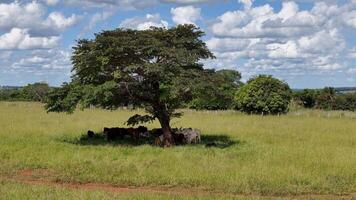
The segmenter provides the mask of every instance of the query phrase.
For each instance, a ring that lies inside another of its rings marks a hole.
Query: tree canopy
[[[248,113],[265,114],[278,114],[285,113],[288,109],[289,104],[291,100],[291,95],[292,93],[287,83],[281,81],[270,76],[264,75],[260,75],[251,79],[237,92],[236,96],[236,100],[237,108],[243,111]]]
[[[82,109],[91,106],[95,106],[107,109],[115,109],[123,105],[143,106],[148,114],[144,116],[136,115],[128,120],[129,125],[133,125],[139,122],[145,122],[158,119],[164,133],[164,142],[167,147],[173,144],[170,125],[170,119],[182,115],[175,110],[191,98],[191,89],[193,85],[205,71],[199,60],[215,58],[201,38],[205,33],[193,25],[179,25],[170,29],[160,28],[153,28],[146,30],[117,29],[106,31],[96,34],[94,39],[80,39],[74,49],[72,58],[73,68],[73,75],[70,83],[66,83],[49,94],[46,106],[48,111],[57,112],[72,112],[79,104]]]
[[[196,83],[192,93],[193,93],[193,99],[189,103],[189,108],[201,110],[205,109],[208,110],[219,110],[232,109],[234,102],[234,96],[236,92],[242,84],[241,80],[241,75],[238,71],[232,70],[221,70],[217,71],[213,70],[209,70],[203,78]]]

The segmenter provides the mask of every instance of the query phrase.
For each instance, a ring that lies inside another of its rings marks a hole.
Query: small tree
[[[329,110],[333,110],[333,106],[335,105],[336,96],[336,92],[335,88],[329,87],[325,87],[325,88],[321,90],[319,95],[317,96],[317,100],[316,107],[320,109]]]
[[[276,114],[285,113],[288,109],[289,104],[291,99],[291,91],[287,83],[281,81],[272,77],[272,76],[261,75],[251,79],[237,92],[235,100],[236,100],[236,108],[244,112],[250,113],[263,114]]]
[[[74,75],[71,82],[56,90],[49,95],[46,107],[48,111],[63,111],[72,112],[78,104],[83,108],[93,105],[107,109],[114,109],[126,104],[143,107],[149,115],[134,115],[128,121],[128,125],[135,125],[142,122],[147,122],[158,119],[164,134],[164,146],[171,146],[174,142],[171,133],[170,121],[174,117],[178,117],[182,114],[174,111],[184,103],[189,100],[192,83],[204,72],[200,60],[214,57],[200,38],[205,34],[193,25],[180,25],[171,29],[153,28],[144,31],[125,29],[118,29],[110,31],[104,31],[96,35],[94,40],[79,40],[74,49],[72,59]]]
[[[43,102],[46,96],[51,89],[47,83],[39,82],[38,83],[30,84],[29,84],[23,88],[23,93],[26,99],[32,101],[38,101]]]

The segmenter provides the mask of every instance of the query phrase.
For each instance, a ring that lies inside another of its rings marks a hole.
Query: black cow
[[[186,143],[185,137],[184,134],[178,133],[173,133],[172,136],[173,134],[174,141],[176,145],[182,145]]]
[[[109,140],[123,139],[125,135],[129,135],[129,133],[127,129],[123,128],[116,127],[110,128],[104,127],[103,133],[107,138]]]
[[[152,129],[150,132],[150,134],[156,137],[158,137],[162,135],[163,133],[162,129],[160,128],[154,128],[156,129]]]
[[[88,138],[92,138],[96,135],[95,134],[93,131],[89,130],[88,130],[87,134]]]

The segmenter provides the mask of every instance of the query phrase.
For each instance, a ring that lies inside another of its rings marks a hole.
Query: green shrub
[[[297,92],[294,95],[294,99],[298,104],[306,108],[314,108],[317,102],[317,98],[320,93],[320,90],[310,89],[304,89],[304,90]]]
[[[333,107],[333,110],[341,110],[356,111],[356,93],[348,93],[344,94],[340,94],[336,96]]]
[[[321,91],[319,95],[318,94],[316,101],[317,99],[316,107],[320,109],[327,110],[333,110],[335,106],[336,92],[337,91],[333,88],[331,87],[327,87],[322,90]]]
[[[241,88],[237,93],[235,98],[236,102],[236,108],[244,112],[250,113],[261,114],[278,114],[287,112],[289,104],[291,100],[291,91],[287,83],[281,81],[270,76],[264,75],[260,75],[249,80],[246,85]]]

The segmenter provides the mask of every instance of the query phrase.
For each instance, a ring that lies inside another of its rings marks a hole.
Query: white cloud
[[[250,9],[252,5],[254,0],[237,0],[241,3],[244,4],[244,8],[246,9]]]
[[[263,6],[256,7],[246,10],[229,11],[218,17],[218,22],[213,25],[212,28],[213,33],[220,36],[238,37],[245,38],[256,38],[273,37],[277,38],[282,37],[294,37],[307,34],[314,31],[320,25],[324,23],[324,21],[317,20],[316,16],[307,11],[299,11],[298,5],[293,2],[284,2],[282,5],[282,9],[277,13],[275,13],[272,7],[268,4]]]
[[[74,14],[67,18],[62,14],[58,12],[54,12],[50,13],[45,23],[46,24],[49,26],[52,26],[56,28],[57,29],[62,30],[74,25],[78,20],[78,17]]]
[[[250,40],[248,39],[243,39],[225,38],[216,38],[212,37],[214,38],[209,39],[206,43],[209,49],[215,51],[221,52],[232,51],[241,51],[245,49],[250,43]]]
[[[60,0],[43,0],[47,5],[52,6],[53,6],[59,3]]]
[[[349,63],[345,62],[343,57],[346,53],[347,46],[342,31],[345,25],[344,18],[353,19],[353,12],[349,4],[343,5],[329,4],[325,2],[315,2],[313,8],[309,10],[300,10],[298,4],[291,1],[283,2],[280,10],[276,11],[268,4],[256,7],[252,7],[252,1],[239,1],[245,4],[244,10],[228,11],[219,16],[216,21],[210,27],[213,37],[207,41],[208,47],[213,51],[218,60],[208,62],[208,66],[225,67],[236,67],[236,63],[240,63],[238,70],[248,75],[252,73],[267,73],[294,74],[316,73],[347,70]],[[350,52],[348,56],[352,57],[354,53]],[[351,21],[348,25],[352,25]]]
[[[86,7],[104,8],[113,7],[124,10],[131,10],[142,9],[146,8],[151,7],[157,4],[159,2],[156,0],[104,0],[106,1],[100,0],[79,0],[81,1],[75,0],[63,0],[63,3],[67,5]]]
[[[12,53],[12,51],[0,51],[0,57],[1,61],[7,60],[6,61],[11,57]]]
[[[356,67],[352,67],[354,68],[350,68],[347,72],[350,74],[356,74]]]
[[[20,55],[16,54],[12,54],[9,62],[5,65],[0,65],[0,74],[1,80],[0,84],[4,84],[17,85],[21,84],[25,85],[31,82],[45,81],[52,85],[59,86],[65,81],[69,81],[71,75],[70,70],[72,65],[70,59],[71,53],[70,49],[56,49],[46,49],[27,51],[23,51],[23,54]]]
[[[168,27],[168,22],[161,19],[160,15],[158,14],[148,14],[144,17],[137,17],[126,19],[119,25],[122,27],[134,29],[143,30],[148,29],[151,27]]]
[[[195,4],[202,3],[213,2],[215,1],[213,0],[161,0],[161,2],[169,3],[184,4]],[[218,1],[219,0],[215,0],[217,3]]]
[[[339,34],[338,29],[334,28],[335,29],[327,30],[322,30],[312,35],[306,36],[301,37],[298,41],[298,43],[302,52],[307,53],[312,53],[316,54],[323,53],[337,53],[342,51],[345,47],[345,42]]]
[[[116,10],[113,8],[109,9],[106,9],[101,12],[98,12],[94,14],[91,18],[89,23],[84,29],[84,31],[87,31],[93,29],[99,22],[104,21],[110,17],[115,14]]]
[[[344,22],[348,25],[354,28],[356,28],[356,10],[351,11],[353,12],[345,13],[344,16]]]
[[[349,50],[348,57],[348,58],[355,59],[356,61],[356,47],[353,47],[353,48]]]
[[[7,4],[5,3],[0,3],[0,29],[10,29],[16,26],[16,27],[20,27],[22,28],[30,26],[37,23],[44,13],[44,7],[40,4],[36,2],[32,2],[27,4],[21,5],[21,4],[17,2]]]
[[[171,8],[172,19],[174,23],[179,24],[195,24],[196,21],[201,19],[201,10],[200,8],[196,8],[192,6],[185,6],[183,7]]]
[[[54,36],[52,37],[31,37],[29,34],[27,29],[24,29],[14,28],[8,33],[6,33],[0,36],[0,49],[5,50],[29,49],[37,49],[52,48],[58,45],[59,37]]]
[[[50,13],[46,17],[46,8],[41,4],[36,1],[34,1],[27,3],[20,3],[17,1],[10,3],[0,3],[0,30],[4,31],[8,31],[15,27],[24,29],[28,29],[34,32],[41,32],[41,34],[53,35],[58,33],[71,26],[78,22],[79,18],[77,15],[73,14],[69,17],[65,17],[62,13],[58,12],[54,12]]]
[[[36,72],[56,70],[65,71],[69,70],[71,68],[71,64],[70,59],[71,55],[70,51],[66,50],[56,49],[51,49],[47,50],[36,50],[24,56],[19,60],[14,62],[13,63],[11,67],[14,69],[31,70]]]
[[[138,10],[147,8],[155,6],[159,4],[167,4],[184,5],[188,5],[206,3],[213,3],[211,2],[221,3],[221,0],[104,0],[106,1],[100,0],[80,0],[82,1],[74,0],[63,0],[63,3],[69,5],[74,5],[78,6],[78,5],[86,7],[99,7],[103,8],[108,7],[115,7],[122,10]]]
[[[298,53],[297,44],[293,41],[288,41],[288,42],[280,44],[281,43],[275,43],[269,44],[266,46],[269,51],[269,57],[272,58],[296,58],[300,55]]]

